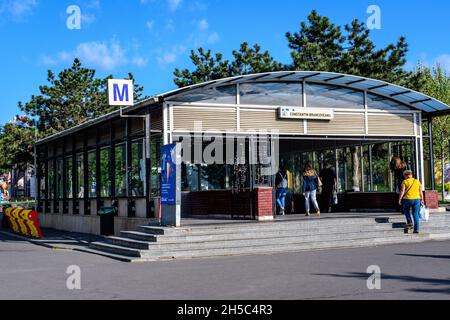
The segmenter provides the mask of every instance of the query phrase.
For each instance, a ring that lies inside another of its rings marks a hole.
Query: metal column
[[[430,176],[431,190],[435,190],[435,181],[434,162],[434,153],[433,138],[433,134],[432,117],[428,115],[428,129],[429,141],[430,161]]]

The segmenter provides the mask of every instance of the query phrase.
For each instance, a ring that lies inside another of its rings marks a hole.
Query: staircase
[[[177,228],[172,228],[153,226],[141,226],[135,231],[122,231],[119,238],[114,236],[105,238],[105,242],[92,242],[88,248],[81,251],[97,254],[124,261],[133,262],[213,257],[218,256],[262,254],[343,248],[362,247],[450,239],[450,213],[433,213],[428,222],[422,222],[421,231],[419,235],[408,233],[405,229],[404,217],[400,215],[372,217],[335,218],[282,221],[267,223],[248,222],[224,224],[205,225]]]

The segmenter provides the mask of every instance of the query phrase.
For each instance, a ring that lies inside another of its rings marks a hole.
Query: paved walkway
[[[450,282],[449,256],[450,241],[376,247],[252,256],[224,257],[211,259],[189,260],[135,264],[128,264],[94,255],[64,250],[53,250],[0,234],[0,299],[186,299],[230,299],[234,300],[257,299],[267,300],[280,299],[450,299]],[[79,266],[81,271],[81,290],[70,291],[66,288],[67,268],[72,265]],[[377,264],[381,270],[381,290],[371,290],[367,289],[367,267]]]

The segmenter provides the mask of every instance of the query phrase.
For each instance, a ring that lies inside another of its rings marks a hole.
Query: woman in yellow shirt
[[[405,179],[401,186],[399,199],[399,203],[403,208],[403,213],[406,217],[408,226],[410,229],[413,225],[411,218],[411,209],[412,209],[414,221],[414,233],[419,233],[420,223],[420,208],[424,205],[423,188],[421,182],[418,180],[413,178],[413,172],[410,170],[406,170],[404,173]]]

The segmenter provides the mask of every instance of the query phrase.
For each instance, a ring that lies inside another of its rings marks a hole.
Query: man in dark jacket
[[[320,173],[320,177],[322,182],[322,194],[320,200],[320,207],[322,212],[331,212],[332,207],[331,203],[332,203],[333,190],[337,190],[337,179],[336,174],[333,169],[331,169],[328,163],[325,163],[323,169]]]

